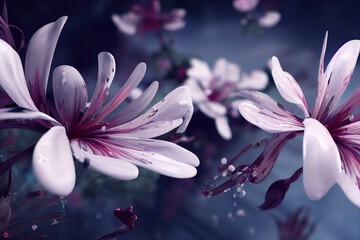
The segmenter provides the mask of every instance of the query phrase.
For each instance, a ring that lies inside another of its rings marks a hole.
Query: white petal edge
[[[4,41],[0,39],[0,84],[1,86],[18,106],[21,107],[33,110],[37,110],[37,109],[30,95],[25,79],[23,67],[19,56],[17,52],[8,44]]]
[[[275,57],[272,57],[272,61],[271,65],[272,73],[276,87],[283,98],[288,102],[296,104],[304,113],[305,117],[309,117],[309,114],[307,105],[306,100],[302,91],[302,90],[298,84],[292,76],[288,73],[283,71],[280,64],[279,60]]]
[[[65,128],[60,126],[56,126],[47,131],[40,139],[36,145],[33,154],[33,166],[34,172],[40,184],[48,191],[54,194],[64,197],[71,193],[75,185],[76,177],[72,154],[70,147],[69,141],[67,137]]]
[[[219,117],[215,118],[215,122],[216,128],[221,137],[225,139],[226,140],[230,140],[232,137],[232,133],[230,127],[228,123],[228,118],[227,120],[226,116],[222,116],[224,117]]]
[[[360,190],[359,186],[360,180],[357,180],[357,179],[356,175],[350,175],[342,171],[342,172],[339,176],[337,182],[349,200],[357,206],[360,207]]]
[[[126,17],[120,16],[116,14],[112,14],[111,18],[114,24],[118,29],[120,31],[126,34],[130,35],[134,35],[136,32],[136,22],[131,22],[126,20]],[[130,12],[126,14],[134,14]],[[129,19],[132,17],[128,18]]]
[[[305,127],[303,143],[303,182],[306,195],[312,200],[319,200],[326,194],[337,181],[338,177],[341,172],[341,161],[339,151],[336,144],[327,129],[319,122],[316,119],[308,118],[303,121]]]
[[[138,168],[133,164],[122,159],[118,159],[105,156],[101,156],[90,153],[83,150],[76,150],[78,155],[83,156],[83,159],[77,159],[82,163],[85,159],[89,161],[90,167],[101,173],[119,180],[132,180],[137,178],[139,174]],[[71,146],[73,149],[75,145],[72,142]]]

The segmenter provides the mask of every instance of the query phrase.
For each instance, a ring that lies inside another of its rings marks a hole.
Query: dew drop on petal
[[[239,194],[240,198],[242,198],[246,196],[246,194],[245,190],[241,190]]]
[[[31,228],[34,232],[38,227],[38,226],[34,224],[34,225],[31,226]]]
[[[102,126],[101,129],[104,133],[105,132],[107,128],[105,127],[107,126]]]
[[[221,160],[221,164],[225,165],[227,162],[227,160],[224,156]]]
[[[228,169],[230,172],[234,172],[236,168],[235,169],[234,165],[230,165],[229,164]]]

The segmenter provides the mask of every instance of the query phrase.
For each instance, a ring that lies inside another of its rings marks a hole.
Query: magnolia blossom
[[[343,104],[339,105],[339,101],[348,85],[358,57],[360,48],[360,40],[353,40],[346,43],[334,54],[325,71],[324,66],[324,58],[327,40],[326,34],[321,56],[318,79],[318,84],[314,109],[310,111],[307,102],[299,85],[289,73],[283,71],[277,58],[272,57],[272,74],[277,88],[282,97],[288,102],[297,105],[304,115],[300,116],[295,116],[266,94],[255,91],[244,91],[242,95],[249,99],[241,102],[238,108],[243,117],[253,124],[269,132],[274,133],[273,144],[275,149],[276,145],[283,144],[287,134],[296,133],[304,133],[303,144],[303,182],[306,194],[310,199],[315,200],[321,199],[331,188],[335,183],[339,185],[349,199],[356,205],[360,207],[360,150],[360,130],[360,116],[359,112],[360,102],[360,87],[356,88],[353,93]],[[269,173],[276,159],[265,162],[264,172]],[[267,147],[266,151],[274,150]]]
[[[186,13],[185,9],[174,9],[169,13],[162,13],[161,10],[160,0],[152,0],[150,6],[134,5],[132,8],[132,10],[122,15],[114,14],[111,16],[113,22],[120,31],[129,35],[133,35],[137,33],[141,33],[155,31],[160,31],[164,29],[170,31],[175,31],[180,29],[185,26],[185,22],[183,18],[185,17]]]
[[[113,57],[110,53],[104,52],[100,53],[98,59],[98,76],[95,89],[89,102],[87,87],[84,80],[78,71],[74,68],[66,65],[57,67],[54,71],[52,80],[53,90],[53,104],[46,100],[46,95],[50,66],[54,51],[59,35],[67,17],[63,17],[56,21],[44,26],[36,32],[30,41],[25,60],[25,74],[18,54],[5,42],[0,39],[0,84],[19,107],[1,109],[0,120],[23,119],[31,119],[46,127],[46,132],[36,144],[33,154],[33,168],[38,180],[43,187],[54,194],[65,196],[71,192],[75,184],[75,170],[73,160],[73,156],[87,167],[89,166],[100,172],[118,179],[130,180],[138,177],[138,169],[135,165],[141,166],[165,175],[178,178],[187,178],[195,176],[199,160],[194,154],[171,142],[153,139],[178,127],[177,132],[183,132],[188,124],[193,112],[193,106],[188,90],[184,87],[180,87],[171,92],[162,100],[146,111],[147,107],[157,93],[158,83],[154,82],[137,98],[117,113],[113,113],[143,78],[146,68],[145,63],[140,63],[135,69],[129,78],[112,99],[105,103],[115,72],[115,62]]]
[[[240,68],[234,63],[230,62],[223,58],[219,58],[215,63],[215,64],[212,72],[207,63],[198,59],[190,59],[191,66],[187,72],[188,78],[186,81],[186,85],[190,89],[192,99],[202,112],[209,117],[214,119],[218,133],[225,139],[229,140],[232,136],[227,117],[227,109],[233,106],[234,98],[239,96],[238,95],[239,90],[248,89],[262,89],[266,87],[268,80],[266,73],[260,70],[255,70],[249,74],[240,74]]]

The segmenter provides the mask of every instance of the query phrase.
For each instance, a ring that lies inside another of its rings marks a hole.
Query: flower
[[[244,74],[241,76],[239,67],[235,64],[223,58],[219,58],[215,63],[213,70],[212,72],[207,63],[198,59],[194,58],[190,60],[191,66],[187,72],[188,78],[185,85],[187,86],[191,92],[191,97],[200,110],[209,117],[214,119],[218,133],[225,139],[229,140],[232,136],[227,117],[227,109],[231,107],[234,98],[238,96],[238,91],[242,89],[262,89],[266,87],[268,80],[266,73],[260,70],[255,70],[248,75]]]
[[[357,88],[354,92],[342,105],[338,106],[340,99],[348,85],[360,51],[360,40],[353,40],[346,43],[336,52],[324,71],[324,58],[327,40],[326,34],[321,55],[318,79],[318,85],[315,103],[312,111],[309,110],[307,102],[299,85],[289,73],[283,71],[277,58],[272,57],[272,74],[278,91],[285,100],[298,106],[304,113],[303,117],[295,116],[266,94],[255,91],[243,91],[242,95],[249,99],[242,101],[239,105],[239,111],[246,120],[266,131],[274,133],[278,136],[293,132],[297,134],[304,133],[303,144],[303,180],[305,191],[308,197],[313,200],[321,199],[335,183],[339,185],[349,199],[356,205],[360,207],[360,189],[359,134],[360,115],[357,111],[360,105],[360,88]],[[271,169],[275,160],[267,164],[267,174]]]
[[[137,66],[127,81],[114,97],[105,104],[115,72],[115,60],[110,53],[104,52],[99,54],[98,63],[99,69],[97,83],[90,102],[88,102],[88,94],[85,82],[79,72],[74,68],[66,65],[57,67],[54,71],[52,80],[53,90],[53,105],[46,101],[46,92],[50,65],[58,37],[67,17],[63,17],[56,21],[44,26],[36,32],[30,41],[26,56],[24,74],[19,56],[8,44],[0,40],[0,83],[19,108],[13,108],[1,109],[0,120],[23,119],[32,119],[46,127],[46,132],[36,144],[33,154],[33,166],[36,177],[42,186],[49,191],[60,196],[67,196],[75,186],[75,170],[73,160],[73,156],[86,166],[90,166],[100,172],[118,179],[129,180],[138,177],[138,169],[135,165],[141,166],[165,175],[178,178],[189,178],[195,175],[199,160],[193,153],[171,142],[153,139],[178,127],[177,131],[182,132],[186,129],[193,112],[192,102],[186,87],[180,87],[172,91],[162,100],[146,111],[144,111],[156,94],[158,86],[158,82],[153,82],[141,95],[117,113],[113,113],[142,79],[146,70],[146,66],[143,62]]]
[[[155,31],[160,31],[164,29],[168,31],[175,31],[180,29],[185,26],[185,22],[183,19],[186,14],[186,10],[181,8],[177,9],[173,9],[170,13],[162,13],[161,10],[160,0],[152,0],[150,6],[134,5],[132,8],[132,10],[122,15],[114,14],[111,17],[113,22],[118,29],[120,31],[126,34],[131,35],[138,33],[150,32]]]

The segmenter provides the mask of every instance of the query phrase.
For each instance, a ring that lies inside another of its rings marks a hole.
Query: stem
[[[35,146],[34,144],[26,149],[20,152],[13,156],[5,162],[0,164],[0,175],[3,175],[6,170],[7,170],[14,164],[19,160],[31,154]]]

